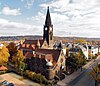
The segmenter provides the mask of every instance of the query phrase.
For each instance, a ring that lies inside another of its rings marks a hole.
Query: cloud
[[[54,33],[55,35],[59,35],[59,34],[63,36],[76,36],[95,37],[99,37],[100,29],[99,30],[100,26],[100,23],[99,25],[100,19],[100,1],[98,0],[53,0],[50,2],[41,4],[40,7],[43,9],[41,10],[46,10],[47,8],[45,7],[50,6],[51,14],[52,22],[53,20],[54,30],[55,32]],[[64,33],[66,34],[63,34]]]
[[[34,1],[35,0],[26,0],[27,2],[27,7],[29,7],[29,8],[33,5]]]
[[[21,2],[25,3],[25,7],[30,8],[33,6],[35,0],[21,0]]]
[[[41,26],[44,24],[45,18],[45,14],[41,12],[37,12],[39,13],[35,16],[31,16],[33,17],[31,18],[33,22],[34,25]]]
[[[43,25],[45,22],[47,6],[50,6],[50,10],[51,18],[54,29],[54,35],[61,36],[73,36],[90,37],[99,37],[100,35],[100,23],[99,25],[100,19],[100,0],[49,0],[48,3],[47,0],[44,2],[40,4],[38,4],[40,7],[40,11],[31,17],[27,16],[26,17],[27,21],[32,21],[31,23],[32,25],[25,24],[13,22],[11,22],[7,20],[2,19],[0,22],[0,28],[3,28],[0,31],[0,35],[1,33],[1,32],[7,34],[11,33],[14,34],[18,35],[25,34],[41,34],[42,36],[43,30]],[[35,1],[36,0],[20,0],[25,4],[27,8],[31,8],[33,5]],[[9,8],[11,10],[15,10],[10,8]],[[19,8],[19,12],[20,14],[20,10]]]
[[[0,5],[2,4],[1,2]]]
[[[20,10],[21,11],[18,7],[18,9],[11,9],[10,7],[6,6],[4,8],[3,6],[2,13],[2,14],[6,15],[10,15],[14,16],[21,15],[21,14]]]
[[[0,24],[4,23],[8,23],[8,20],[0,18]]]
[[[14,22],[12,22],[8,20],[0,18],[0,36],[9,36],[13,35],[11,36],[24,35],[38,35],[42,34],[41,31],[42,33],[42,28],[41,30],[40,26],[36,26],[25,24]]]

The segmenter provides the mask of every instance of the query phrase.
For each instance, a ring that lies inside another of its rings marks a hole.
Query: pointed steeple
[[[52,47],[53,43],[53,26],[51,22],[50,11],[49,13],[49,8],[48,6],[46,17],[45,24],[43,30],[43,40],[46,41],[47,44],[49,48]]]
[[[62,48],[62,43],[60,42],[58,46],[58,50],[61,50]]]
[[[52,24],[51,23],[51,19],[50,15],[49,6],[48,7],[46,16],[45,25],[46,26],[51,26]]]

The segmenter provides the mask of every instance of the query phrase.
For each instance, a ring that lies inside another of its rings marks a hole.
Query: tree
[[[10,43],[9,44],[7,47],[9,51],[10,56],[9,60],[11,61],[13,56],[18,52],[17,47],[15,43],[12,42]]]
[[[42,75],[38,73],[38,74],[32,71],[28,70],[24,71],[26,72],[26,76],[33,80],[33,81],[41,84],[45,84],[45,86],[50,86],[48,85],[52,86],[50,82],[45,78],[46,77]]]
[[[79,61],[79,66],[81,69],[82,72],[82,66],[86,64],[87,60],[83,57],[85,57],[82,51],[80,50],[77,55],[77,57]]]
[[[0,65],[6,65],[8,61],[10,54],[9,56],[9,51],[8,50],[4,45],[0,50]]]
[[[79,62],[80,66],[87,64],[86,63],[86,59],[83,57],[85,57],[82,51],[79,51],[79,53],[77,55]]]
[[[20,62],[19,68],[19,72],[20,72],[22,76],[24,74],[23,71],[24,73],[24,69],[25,71],[27,66],[26,63],[22,61],[23,62]]]
[[[77,57],[75,56],[77,55],[71,54],[70,55],[66,60],[66,64],[67,70],[71,70],[72,71],[77,70],[79,65],[79,61]]]
[[[32,58],[27,58],[26,61],[27,67],[28,69],[37,73],[38,73],[42,72],[40,73],[44,74],[44,71],[41,70],[43,70],[47,67],[46,66],[45,67],[46,63],[45,59],[35,58],[37,57],[30,57]]]
[[[24,71],[26,69],[26,65],[24,61],[25,61],[25,57],[23,56],[23,52],[20,50],[19,49],[16,55],[16,56],[13,57],[13,60],[15,64],[15,66],[18,70],[19,71]]]
[[[77,43],[86,43],[86,40],[82,39],[78,39],[74,41]]]
[[[91,72],[89,73],[91,77],[95,80],[95,86],[98,86],[98,83],[100,83],[100,64],[98,64],[94,67],[93,67]]]

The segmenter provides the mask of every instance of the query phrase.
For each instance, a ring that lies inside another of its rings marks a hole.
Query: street
[[[93,78],[89,76],[89,72],[93,69],[91,68],[97,64],[97,62],[100,62],[100,58],[98,59],[95,61],[94,61],[92,65],[81,74],[67,85],[68,86],[94,86],[95,85],[95,81],[92,79]]]
[[[58,82],[57,85],[58,86],[94,86],[95,83],[91,76],[89,76],[89,72],[93,69],[91,68],[97,64],[97,62],[100,62],[100,56],[98,56],[98,57],[94,62],[93,60],[88,63],[84,66],[83,67],[83,71],[80,70],[80,69],[70,75],[66,75],[65,79],[63,79],[63,80]]]

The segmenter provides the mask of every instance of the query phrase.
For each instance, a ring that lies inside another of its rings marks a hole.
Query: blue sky
[[[50,7],[50,11],[51,15],[52,23],[54,27],[54,35],[57,36],[71,36],[90,37],[96,37],[100,38],[100,0],[0,0],[0,36],[5,36],[22,35],[42,35],[43,33],[43,27],[45,20],[47,8],[48,5]]]

